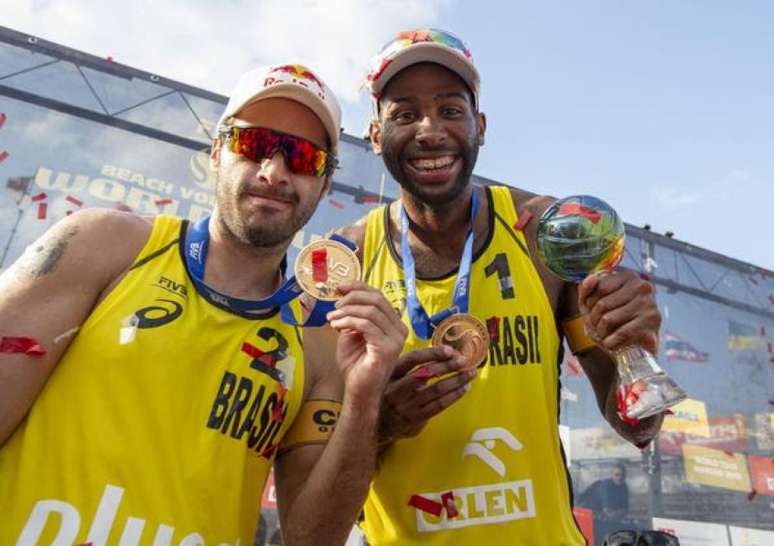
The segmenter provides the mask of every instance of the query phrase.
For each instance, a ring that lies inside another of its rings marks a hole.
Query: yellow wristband
[[[596,346],[596,343],[587,335],[582,315],[562,321],[562,328],[571,350],[574,355],[580,355],[587,352]]]
[[[341,402],[332,400],[306,400],[302,406],[292,425],[282,440],[279,449],[280,454],[300,445],[321,444],[327,443],[332,434],[339,416],[342,406]]]

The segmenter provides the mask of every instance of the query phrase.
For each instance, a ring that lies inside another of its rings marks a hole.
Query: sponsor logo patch
[[[454,502],[457,509],[455,517],[450,517],[447,509],[437,516],[415,508],[418,532],[434,532],[443,530],[499,523],[536,517],[536,512],[532,480],[520,480],[465,488],[454,489]],[[441,502],[442,492],[421,493],[421,497]]]

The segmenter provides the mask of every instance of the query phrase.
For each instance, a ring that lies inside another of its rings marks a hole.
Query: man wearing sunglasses
[[[558,397],[562,323],[583,314],[574,324],[585,324],[594,339],[582,334],[572,338],[606,419],[621,435],[638,444],[649,441],[661,425],[661,416],[630,425],[618,418],[615,399],[616,371],[608,351],[629,343],[638,343],[655,353],[660,319],[649,283],[628,272],[589,280],[579,288],[550,276],[535,259],[535,220],[553,200],[508,187],[476,187],[470,183],[479,148],[484,142],[486,119],[479,109],[479,75],[468,49],[459,38],[441,30],[423,29],[401,33],[379,52],[366,82],[374,98],[374,117],[370,129],[370,142],[400,186],[400,201],[377,209],[341,233],[359,243],[366,282],[384,291],[409,328],[409,338],[383,401],[380,435],[383,451],[365,508],[365,530],[372,545],[530,544],[534,545],[581,544],[585,542],[572,516],[570,486],[558,434]],[[445,324],[457,324],[449,339],[465,335],[484,344],[480,360],[472,360],[434,342]]]
[[[52,228],[0,277],[0,336],[0,484],[0,544],[250,545],[256,533],[263,485],[274,463],[284,544],[343,544],[365,497],[376,457],[376,429],[379,401],[407,332],[381,293],[362,283],[347,284],[327,327],[303,332],[280,317],[287,311],[300,315],[295,284],[285,278],[285,253],[297,230],[305,224],[330,185],[340,128],[340,108],[331,91],[314,73],[298,65],[281,65],[246,73],[240,80],[219,123],[210,159],[217,178],[216,206],[211,217],[192,223],[163,215],[152,221],[116,211],[88,210],[67,217]]]

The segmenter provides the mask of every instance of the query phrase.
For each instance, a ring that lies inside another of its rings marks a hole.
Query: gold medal
[[[321,239],[311,243],[302,249],[296,259],[294,268],[296,280],[301,289],[316,299],[326,301],[334,301],[342,297],[337,288],[342,284],[360,279],[361,268],[356,253],[342,243],[328,239]]]
[[[436,347],[444,345],[448,346],[464,356],[468,361],[466,368],[474,368],[483,362],[487,355],[490,343],[489,335],[483,322],[471,315],[458,313],[451,315],[442,321],[435,329],[432,338],[432,345]]]

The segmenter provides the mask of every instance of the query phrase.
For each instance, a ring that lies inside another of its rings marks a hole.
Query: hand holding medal
[[[448,346],[466,358],[467,364],[464,369],[476,368],[486,358],[490,343],[489,335],[485,326],[479,319],[469,314],[455,313],[441,321],[435,329],[432,336],[432,345],[435,347]]]

